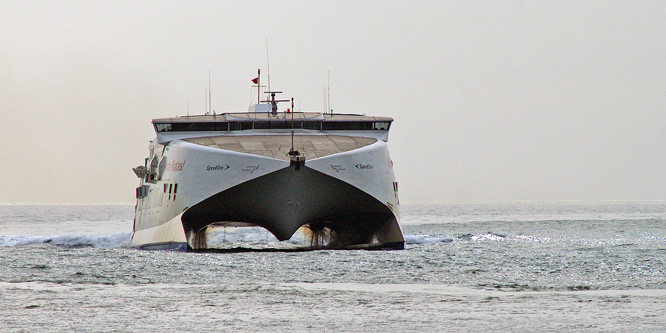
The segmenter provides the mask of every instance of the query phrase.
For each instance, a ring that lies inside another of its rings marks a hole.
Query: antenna
[[[292,96],[291,101],[291,108],[292,112],[291,113],[292,119],[291,142],[291,146],[290,150],[288,154],[290,158],[290,166],[294,165],[296,171],[300,170],[300,165],[305,163],[305,156],[300,154],[299,150],[295,150],[294,143],[294,119],[293,121],[294,113],[293,109],[294,105],[294,99]]]
[[[271,91],[270,84],[270,74],[269,57],[268,47],[267,36],[266,39],[266,45],[267,63],[267,85],[268,91]]]
[[[258,73],[257,78],[252,80],[252,82],[257,84],[257,103],[256,103],[254,111],[255,111],[254,116],[255,120],[257,117],[257,110],[258,106],[260,103],[261,99],[260,97],[261,93],[260,88],[261,90],[260,79],[260,69],[258,69]]]
[[[211,114],[210,113],[212,107],[211,94],[211,82],[210,67],[209,70],[209,77],[208,94],[208,110],[207,114]]]
[[[294,109],[293,111],[294,105],[294,99],[292,96],[291,101],[291,125],[292,129],[291,134],[291,147],[290,154],[293,154],[294,150]]]
[[[328,103],[327,105],[327,109],[331,114],[331,115],[333,114],[331,101],[330,98],[330,69],[328,72],[328,78],[327,95],[327,99]]]

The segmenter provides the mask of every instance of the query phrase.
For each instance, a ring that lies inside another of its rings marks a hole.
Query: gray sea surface
[[[401,222],[407,243],[404,251],[345,251],[206,253],[137,250],[128,248],[133,218],[133,205],[94,206],[0,206],[0,314],[0,331],[112,331],[417,331],[666,331],[666,203],[651,203],[512,203],[490,204],[401,205]],[[276,248],[308,243],[299,233],[290,240],[282,243],[260,228],[227,228],[212,236],[219,245]]]

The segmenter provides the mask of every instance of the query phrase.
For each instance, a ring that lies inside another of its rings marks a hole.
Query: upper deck
[[[202,115],[155,119],[152,121],[160,143],[177,139],[218,135],[249,135],[258,134],[265,135],[269,133],[276,134],[288,134],[293,130],[298,133],[303,132],[310,134],[317,132],[324,134],[334,134],[376,138],[387,141],[389,129],[393,120],[392,118],[352,114],[323,114],[319,112],[281,112],[274,114],[267,112],[243,112],[239,113],[227,113],[216,115]]]

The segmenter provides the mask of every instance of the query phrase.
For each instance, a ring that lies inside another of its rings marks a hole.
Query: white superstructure
[[[404,248],[404,239],[399,224],[398,188],[387,146],[388,132],[393,118],[308,112],[277,112],[274,98],[272,104],[261,104],[253,109],[262,111],[156,119],[152,121],[157,135],[149,146],[150,153],[144,165],[133,169],[142,182],[136,190],[137,202],[131,246],[145,248],[207,249],[206,229],[211,226],[257,226],[265,228],[280,240],[287,240],[301,227],[308,228],[320,241],[316,245],[332,248]]]

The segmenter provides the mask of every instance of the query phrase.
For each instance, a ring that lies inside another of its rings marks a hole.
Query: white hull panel
[[[167,222],[151,228],[135,231],[132,236],[132,246],[137,247],[156,245],[178,245],[188,243],[184,233],[181,218],[182,214],[178,215]]]

